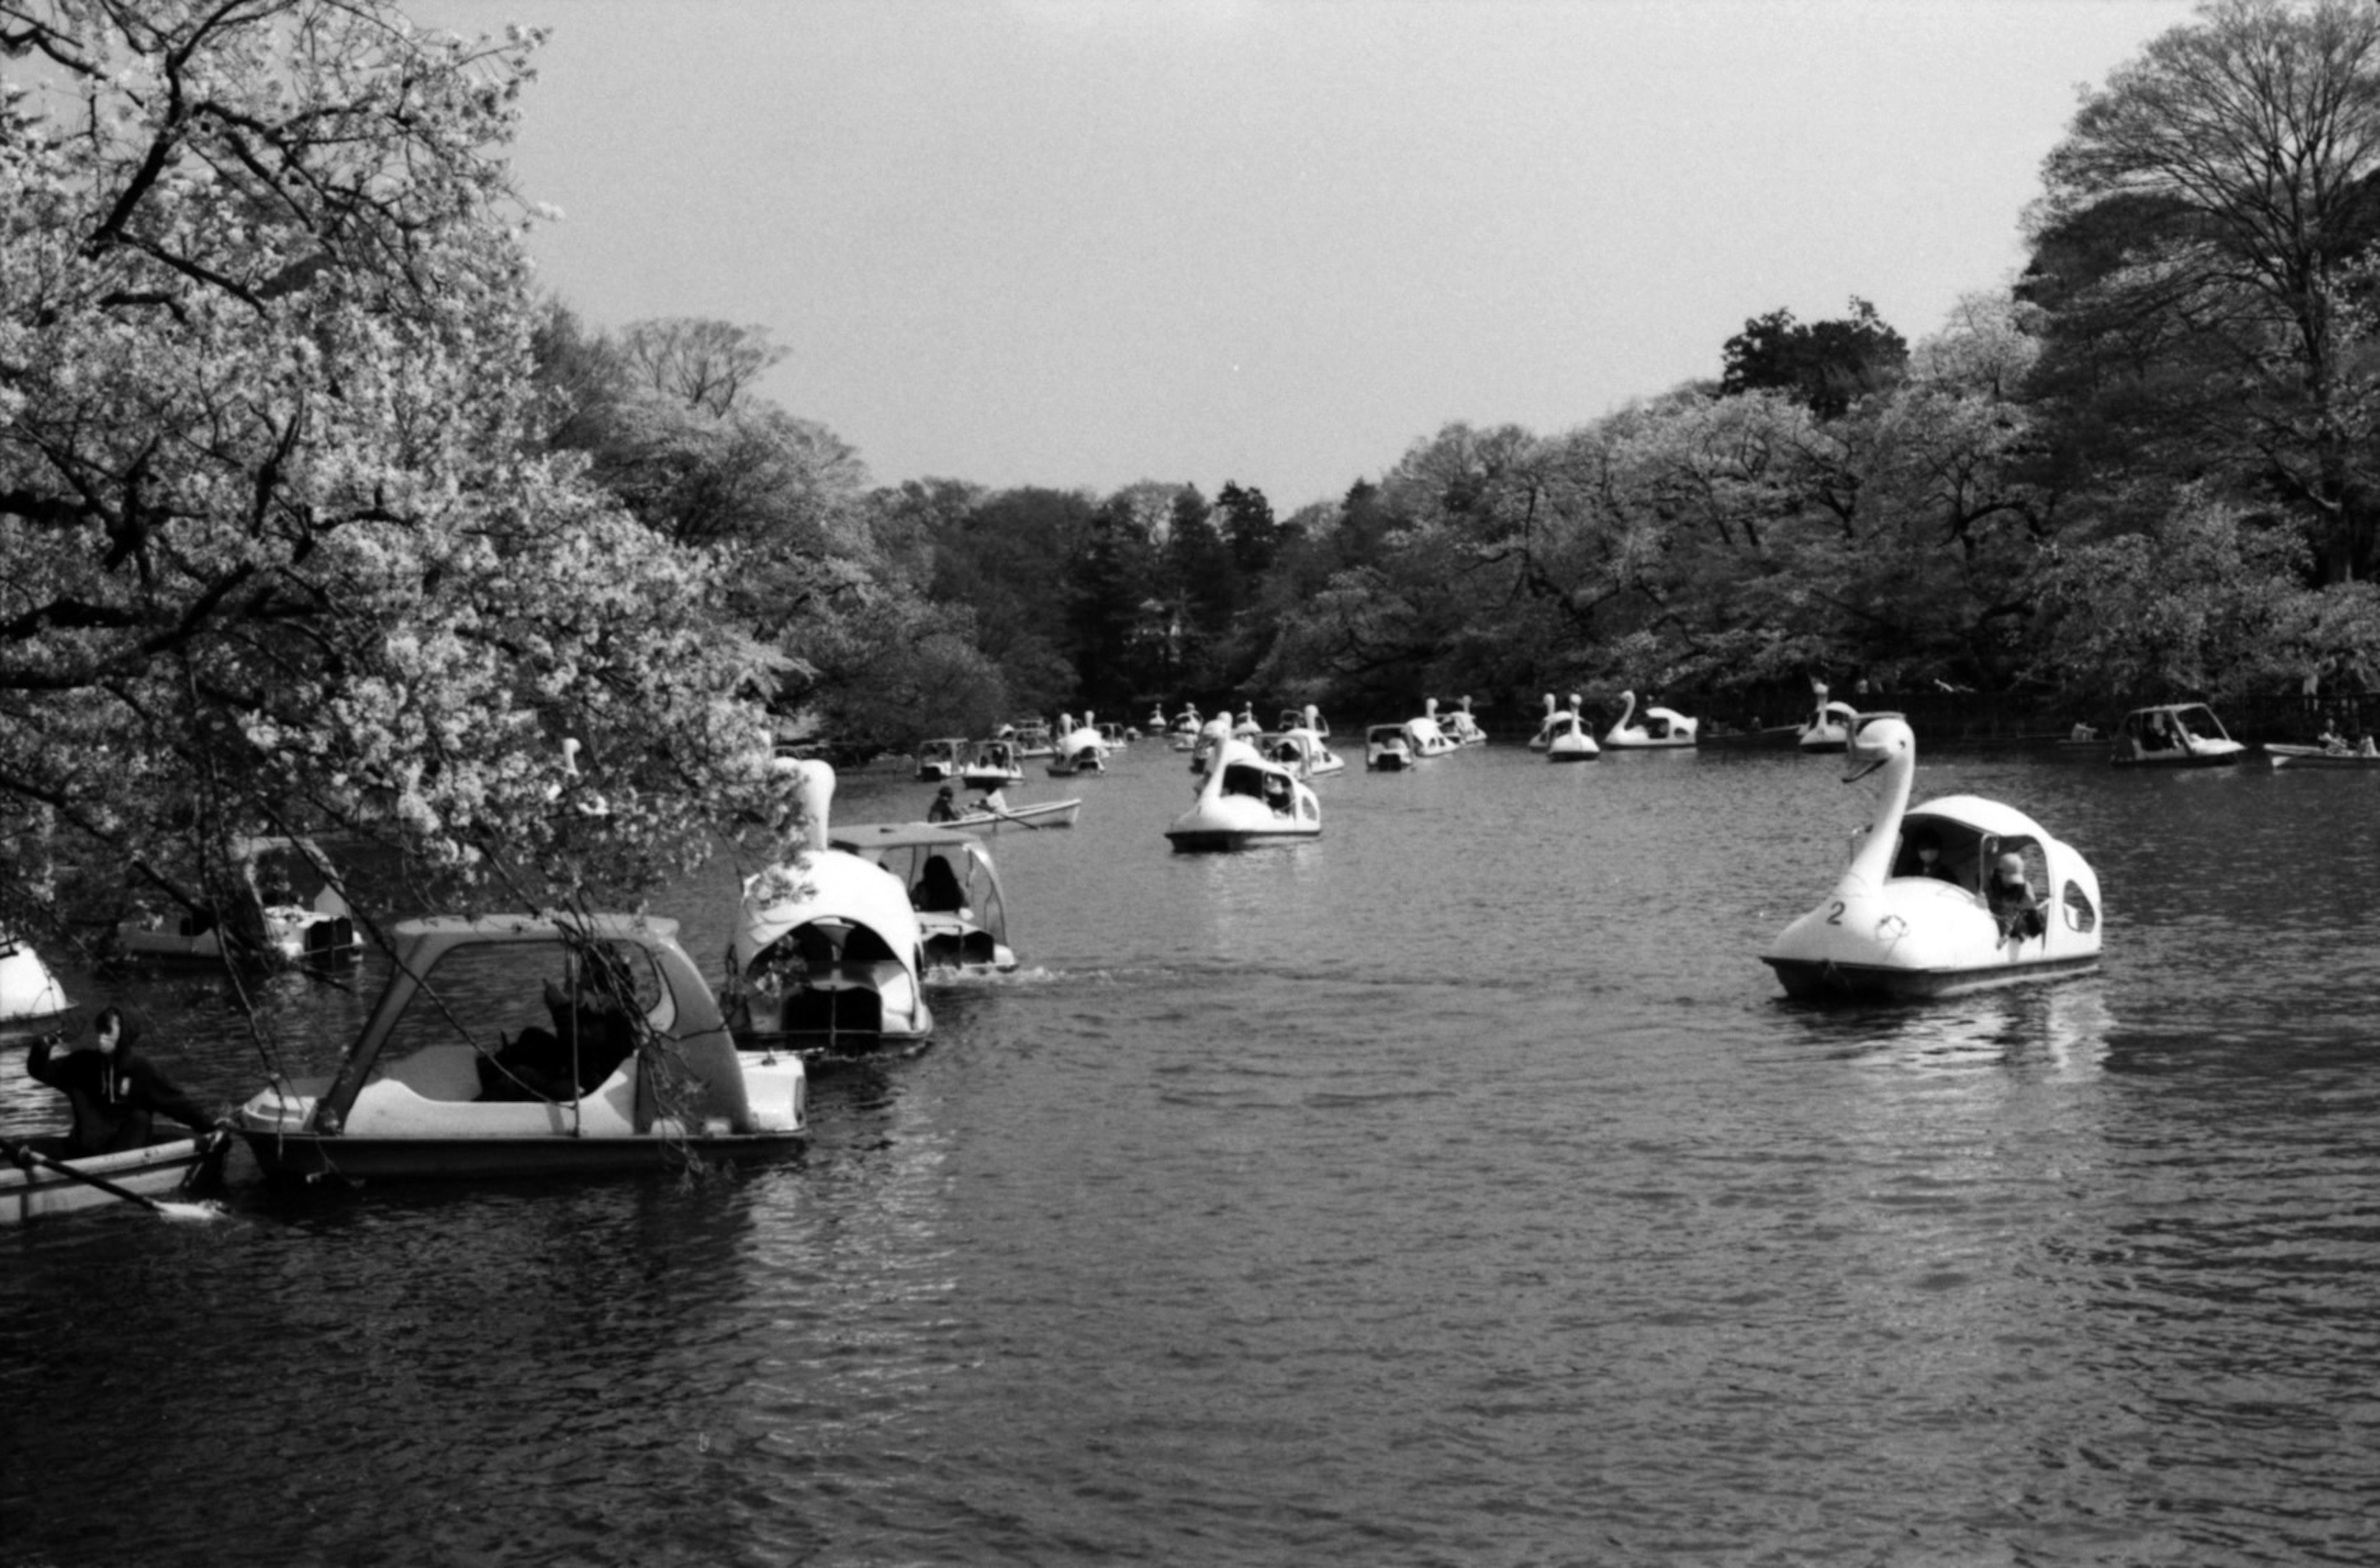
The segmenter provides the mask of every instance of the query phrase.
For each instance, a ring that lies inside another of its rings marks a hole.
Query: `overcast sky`
[[[1913,342],[1936,331],[1960,295],[2000,286],[2022,265],[2021,217],[2077,94],[2192,13],[2171,0],[420,0],[418,19],[475,34],[516,21],[552,28],[514,162],[524,194],[564,212],[531,241],[547,284],[598,326],[677,314],[762,326],[790,354],[759,390],[855,445],[879,484],[925,477],[1107,491],[1141,479],[1260,487],[1282,514],[1378,474],[1451,419],[1556,432],[1719,368],[1721,344],[1750,317],[1785,307],[1805,322],[1841,314],[1856,294]]]

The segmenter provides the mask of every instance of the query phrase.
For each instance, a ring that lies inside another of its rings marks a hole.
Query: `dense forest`
[[[1159,478],[1103,495],[1050,484],[994,492],[953,477],[872,484],[860,452],[755,390],[782,352],[762,329],[694,318],[599,326],[533,286],[505,155],[538,34],[470,43],[418,33],[380,0],[110,6],[30,0],[0,6],[0,836],[14,846],[0,928],[37,929],[57,913],[57,841],[196,906],[225,871],[205,846],[241,826],[334,823],[381,834],[420,877],[506,891],[642,886],[706,849],[720,822],[770,830],[769,735],[811,735],[856,757],[1061,709],[1138,721],[1151,703],[1319,705],[1351,722],[1472,694],[1491,728],[1524,724],[1539,691],[1647,695],[1723,718],[1789,716],[1815,679],[1889,693],[1965,693],[2042,715],[2099,717],[2133,700],[2370,690],[2380,638],[2373,465],[2380,444],[2380,10],[2342,1],[2216,0],[2088,92],[2045,166],[2022,274],[1907,336],[1856,297],[1832,320],[1769,309],[1711,350],[1716,372],[1562,432],[1453,424],[1415,437],[1334,501],[1279,515],[1256,475]],[[599,823],[552,811],[565,735],[607,779]]]

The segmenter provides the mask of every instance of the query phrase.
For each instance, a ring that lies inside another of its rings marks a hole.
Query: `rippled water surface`
[[[1788,1006],[1755,952],[1827,889],[1872,796],[1831,761],[1774,755],[1631,756],[1559,769],[1515,747],[1324,782],[1321,841],[1242,856],[1172,857],[1160,833],[1189,798],[1181,758],[1145,740],[1111,777],[1034,783],[1014,798],[1086,797],[1080,827],[998,837],[1024,971],[943,995],[929,1051],[819,1082],[808,1152],[694,1186],[661,1175],[556,1186],[288,1191],[235,1173],[227,1221],[196,1226],[114,1212],[0,1234],[0,1563],[1026,1562],[2366,1563],[2380,1558],[2380,1110],[2372,1037],[2380,1008],[2380,772],[2129,774],[2078,757],[1922,756],[1917,795],[1977,792],[2023,808],[2094,860],[2107,897],[2107,967],[2093,978],[1916,1009],[1821,1013]],[[208,981],[157,981],[133,991],[168,1019],[176,1075],[226,1101],[260,1081],[259,1057]],[[707,963],[724,947],[732,869],[722,866],[656,900]],[[360,1004],[285,980],[280,1016],[331,1058]],[[917,816],[926,785],[846,779],[844,820]],[[0,1128],[42,1126],[51,1104],[0,1049]]]

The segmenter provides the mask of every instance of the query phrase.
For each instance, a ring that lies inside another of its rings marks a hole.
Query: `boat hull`
[[[1890,966],[1765,957],[1791,999],[1816,1002],[1889,1001],[1911,1002],[1935,1000],[2021,984],[2047,982],[2086,976],[2100,968],[2100,954],[2095,954],[1997,965],[1982,968],[1915,969]]]
[[[1238,851],[1273,844],[1312,841],[1319,838],[1319,827],[1293,830],[1244,830],[1222,828],[1196,828],[1169,830],[1166,834],[1176,853],[1208,853]]]
[[[2278,745],[2270,745],[2265,748],[2273,768],[2335,768],[2338,769],[2380,768],[2380,755],[2368,755],[2353,752],[2334,752],[2321,748]]]
[[[219,1136],[172,1139],[121,1152],[65,1161],[76,1170],[146,1197],[167,1200],[190,1189],[211,1185],[218,1176],[228,1140]],[[0,1225],[16,1224],[101,1208],[124,1206],[124,1200],[72,1176],[36,1165],[31,1170],[0,1161]],[[30,1146],[54,1158],[63,1158],[63,1146],[48,1148],[38,1138]]]
[[[381,1136],[242,1129],[242,1136],[266,1175],[278,1178],[367,1180],[486,1179],[584,1174],[660,1168],[680,1159],[741,1158],[797,1150],[807,1141],[807,1130],[742,1134],[709,1132],[689,1136],[674,1133],[601,1136],[554,1135],[521,1136]]]

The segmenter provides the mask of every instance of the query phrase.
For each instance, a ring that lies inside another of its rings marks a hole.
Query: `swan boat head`
[[[1854,836],[1851,855],[1828,898],[1789,926],[1762,955],[1791,996],[1815,1000],[1920,999],[2084,973],[2097,966],[2101,943],[2099,892],[2095,875],[2081,855],[2011,806],[1977,796],[1954,795],[1910,808],[1916,760],[1914,732],[1898,716],[1879,715],[1863,722],[1847,745],[1846,784],[1876,778],[1879,805],[1870,824]],[[2022,897],[1995,885],[1996,869],[2010,860],[2024,868]]]

